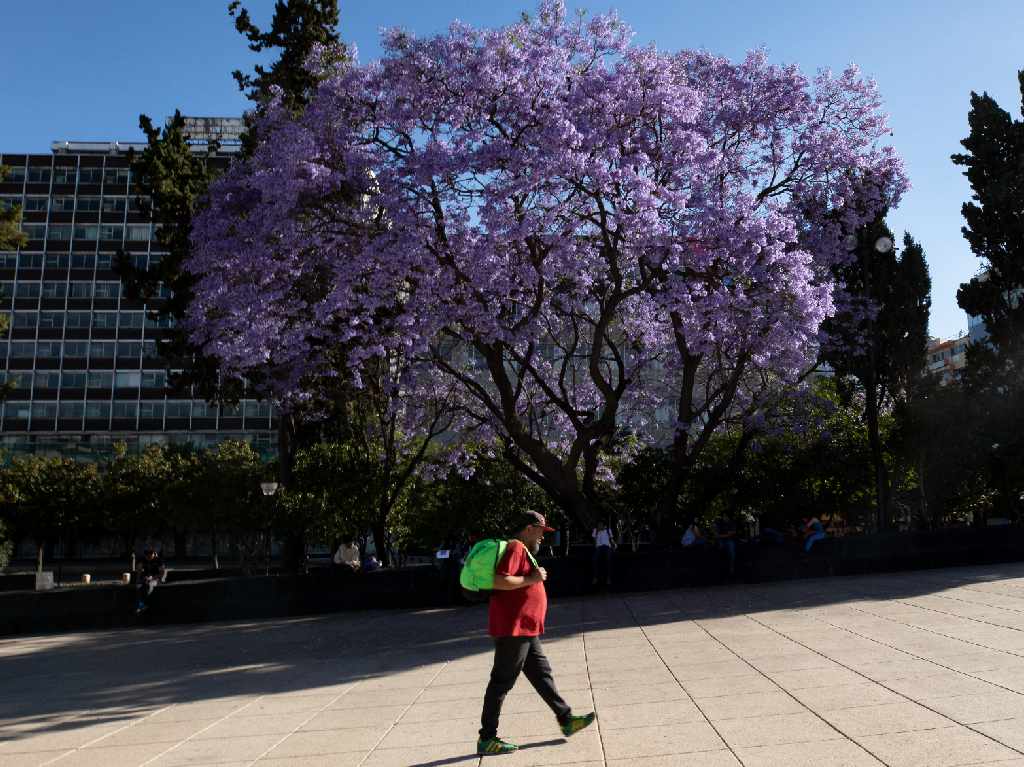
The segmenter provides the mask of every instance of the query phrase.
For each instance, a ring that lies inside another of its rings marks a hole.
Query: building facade
[[[163,257],[154,239],[153,225],[138,205],[128,155],[132,145],[122,143],[54,142],[51,154],[1,154],[0,161],[11,173],[0,182],[0,206],[22,206],[21,228],[29,240],[17,250],[0,252],[0,310],[10,319],[7,337],[0,342],[0,376],[11,388],[0,408],[0,447],[6,451],[58,454],[89,459],[106,456],[115,442],[126,442],[131,450],[152,444],[189,443],[203,449],[228,438],[247,440],[266,456],[276,450],[276,420],[269,404],[248,396],[235,406],[219,406],[167,388],[167,366],[159,356],[160,340],[170,333],[168,322],[155,315],[162,296],[148,304],[127,297],[115,269],[118,251],[125,251],[138,268],[149,269]],[[209,161],[225,162],[239,147],[228,143]],[[206,146],[197,141],[196,151],[206,153]]]
[[[944,339],[934,338],[930,339],[927,348],[927,369],[930,374],[939,376],[941,383],[945,384],[958,380],[967,364],[967,345],[973,341],[968,333],[955,339]]]

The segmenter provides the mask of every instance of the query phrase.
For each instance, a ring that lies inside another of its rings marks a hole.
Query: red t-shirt
[[[542,581],[514,590],[494,590],[490,599],[489,614],[489,634],[494,637],[515,636],[538,636],[543,634],[547,605],[546,590]],[[511,540],[496,570],[498,575],[526,576],[534,569],[524,544],[517,540]]]

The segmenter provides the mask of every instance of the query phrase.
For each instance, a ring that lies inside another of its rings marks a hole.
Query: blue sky
[[[878,82],[891,117],[894,145],[905,160],[914,188],[889,221],[897,233],[909,229],[926,249],[933,279],[932,334],[949,337],[966,328],[966,318],[955,302],[956,287],[979,267],[962,237],[960,207],[970,194],[965,180],[949,158],[966,134],[969,91],[987,91],[1018,117],[1021,103],[1015,73],[1024,66],[1024,4],[1019,0],[885,0],[861,0],[855,3],[832,0],[622,0],[616,4],[569,2],[597,13],[613,6],[635,30],[637,43],[655,42],[661,49],[704,48],[736,59],[753,47],[766,47],[775,61],[799,64],[809,74],[822,67],[840,69],[853,61]],[[228,73],[235,68],[248,69],[255,60],[233,28],[226,12],[227,0],[173,0],[169,1],[107,0],[73,3],[68,0],[0,0],[4,31],[0,54],[0,151],[46,153],[52,140],[138,140],[138,113],[162,118],[177,107],[193,115],[233,115],[246,106]],[[440,31],[454,18],[477,25],[504,25],[534,5],[442,0],[394,0],[388,3],[342,3],[341,36],[358,47],[363,62],[379,55],[379,28],[400,25],[422,35]],[[269,22],[274,0],[245,1],[257,23]]]

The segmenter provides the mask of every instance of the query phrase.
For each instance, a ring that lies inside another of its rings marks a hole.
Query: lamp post
[[[262,481],[260,484],[261,491],[264,496],[269,498],[275,495],[279,488],[279,483],[274,481]],[[266,565],[265,574],[269,575],[271,555],[271,528],[268,522],[268,524],[265,541],[265,559]]]

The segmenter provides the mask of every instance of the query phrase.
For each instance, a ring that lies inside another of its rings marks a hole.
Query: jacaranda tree
[[[875,88],[852,68],[837,76],[823,71],[810,81],[793,66],[775,66],[759,51],[736,63],[700,51],[665,52],[630,44],[631,32],[615,15],[568,19],[562,3],[545,1],[536,16],[502,29],[477,29],[455,22],[445,35],[419,39],[399,30],[386,33],[382,60],[361,66],[315,50],[309,65],[327,67],[302,116],[273,102],[260,120],[258,147],[211,186],[209,207],[195,220],[189,269],[199,277],[187,325],[194,340],[235,374],[270,366],[277,395],[300,397],[305,381],[327,372],[333,350],[344,347],[348,373],[358,382],[362,369],[393,348],[410,361],[401,374],[404,401],[413,408],[420,387],[455,384],[461,394],[461,437],[499,440],[515,465],[584,524],[592,520],[602,459],[627,432],[672,444],[673,477],[665,494],[675,494],[712,433],[767,386],[792,378],[815,357],[819,324],[833,311],[834,261],[850,257],[842,236],[897,202],[906,184],[897,157],[878,143],[888,131]]]

